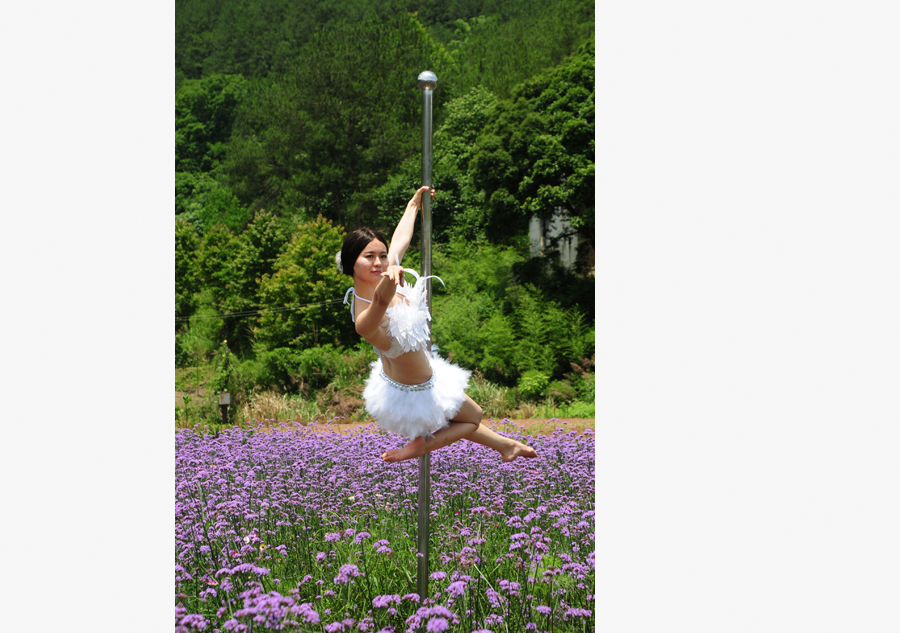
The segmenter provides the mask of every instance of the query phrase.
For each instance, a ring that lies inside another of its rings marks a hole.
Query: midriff
[[[432,377],[432,369],[424,350],[415,350],[400,355],[394,358],[388,358],[382,354],[382,366],[386,375],[397,382],[412,385],[424,383]]]

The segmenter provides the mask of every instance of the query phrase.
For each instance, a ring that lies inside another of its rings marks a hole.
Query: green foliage
[[[327,343],[348,345],[358,339],[346,307],[341,302],[345,289],[352,284],[350,278],[340,274],[335,266],[335,257],[343,242],[343,230],[320,216],[314,221],[301,226],[275,262],[275,273],[261,277],[259,289],[260,302],[265,309],[255,333],[257,341],[265,349],[272,350],[279,347],[304,348]]]
[[[224,75],[216,74],[203,79],[185,80],[175,94],[175,125],[176,172],[209,172],[213,170],[221,158],[227,141],[230,138],[236,110],[247,94],[249,82],[240,75]]]
[[[516,279],[527,280],[543,297],[556,301],[564,308],[576,308],[593,322],[595,311],[595,286],[593,277],[580,275],[575,271],[567,269],[560,264],[557,252],[547,256],[533,257],[516,263],[513,267],[513,273]]]
[[[214,394],[218,394],[231,391],[231,385],[235,368],[235,363],[234,356],[228,347],[227,341],[223,341],[217,353],[217,360],[216,373],[210,385]]]
[[[205,230],[209,230],[213,225],[219,223],[236,232],[244,228],[251,218],[249,210],[240,204],[237,198],[227,187],[217,186],[208,192],[200,207],[198,214]]]
[[[589,327],[586,315],[576,306],[565,307],[530,284],[518,285],[513,271],[525,260],[514,248],[458,241],[434,251],[434,272],[448,285],[445,292],[438,284],[433,298],[434,314],[433,336],[443,353],[464,367],[480,370],[488,380],[512,386],[523,372],[534,369],[559,378],[569,369],[569,363],[593,353],[593,329]]]
[[[522,374],[518,382],[518,390],[520,395],[526,398],[536,400],[542,398],[546,395],[549,385],[549,376],[537,370],[528,370]]]
[[[567,372],[593,354],[593,282],[563,269],[552,257],[526,259],[528,219],[562,209],[585,242],[593,239],[593,5],[583,0],[383,0],[268,0],[262,4],[233,0],[177,0],[175,129],[176,365],[198,366],[212,361],[219,342],[227,338],[234,353],[229,390],[246,403],[257,388],[273,386],[282,391],[354,391],[372,356],[371,346],[361,344],[340,298],[351,280],[338,274],[332,261],[344,235],[341,226],[370,225],[389,234],[421,178],[421,96],[414,79],[426,67],[436,73],[433,181],[438,193],[433,209],[434,270],[449,286],[434,285],[434,337],[444,355],[477,372],[486,397],[500,416],[523,372],[535,369],[555,381],[551,397],[563,403],[564,383],[576,391],[576,402],[593,400],[593,374]],[[419,268],[415,241],[403,265]]]
[[[216,308],[212,305],[210,291],[202,291],[198,298],[198,307],[185,331],[176,334],[176,360],[180,360],[180,367],[200,365],[210,358],[216,349],[223,327],[223,320],[216,317]]]
[[[245,2],[241,0],[176,0],[176,28],[175,57],[177,76],[195,79],[215,73],[240,73],[247,77],[262,77],[285,70],[296,58],[302,47],[314,34],[338,20],[357,22],[371,15],[384,18],[404,12],[405,6],[396,0],[269,0],[263,2]]]
[[[528,369],[539,369],[550,375],[559,376],[569,368],[569,361],[593,354],[593,331],[587,327],[584,315],[576,308],[562,308],[558,302],[542,297],[533,286],[527,284],[512,289],[517,337],[515,348],[515,360],[517,368],[521,371]]]
[[[263,276],[274,274],[278,256],[288,242],[288,236],[274,215],[264,211],[258,211],[253,220],[239,236],[233,258],[230,263],[231,273],[229,282],[225,289],[226,295],[220,305],[223,313],[249,313],[257,310],[262,302],[259,296],[259,285]],[[253,339],[253,328],[257,321],[256,315],[246,314],[230,320],[229,335],[234,345],[243,349],[250,349]]]
[[[508,97],[515,86],[542,70],[558,64],[564,57],[573,53],[580,44],[594,34],[594,3],[587,0],[502,0],[497,2],[485,2],[478,13],[473,15],[471,9],[453,13],[452,32],[444,45],[455,64],[450,68],[445,79],[465,91],[476,85],[483,85],[502,97]]]
[[[494,384],[478,374],[474,374],[467,393],[482,409],[485,416],[496,418],[508,415],[515,409],[516,405],[515,393],[512,389]]]
[[[469,164],[469,172],[475,186],[484,192],[484,210],[491,235],[506,236],[523,230],[532,215],[548,219],[561,209],[585,240],[592,241],[594,216],[594,51],[592,43],[564,63],[526,82],[514,90],[512,101],[498,103],[496,117],[479,137]]]
[[[515,367],[521,372],[532,370],[540,370],[549,374],[553,374],[555,355],[550,343],[556,333],[552,330],[553,323],[558,321],[558,311],[551,305],[549,306],[532,293],[517,286],[514,290],[514,296],[517,309],[514,313],[516,318],[516,338],[514,356]]]
[[[576,391],[573,385],[569,382],[565,380],[555,380],[549,383],[547,394],[548,396],[568,403],[573,401],[576,397]]]
[[[575,418],[595,418],[595,404],[593,400],[585,402],[583,401],[577,401],[571,404],[567,409],[567,416]]]
[[[175,227],[175,314],[176,318],[187,318],[193,313],[197,306],[195,295],[200,290],[200,282],[196,265],[196,257],[200,242],[200,237],[195,227],[191,224],[182,220],[176,220]],[[180,322],[176,320],[176,331]]]
[[[289,393],[304,392],[307,396],[313,391],[322,389],[334,382],[361,381],[374,355],[369,345],[366,349],[358,348],[349,350],[326,344],[299,350],[284,347],[263,351],[258,354],[253,367],[256,383],[267,388]]]
[[[435,317],[432,335],[443,353],[465,367],[480,370],[488,379],[505,384],[515,384],[512,341],[514,337],[513,323],[503,309],[508,305],[507,292],[512,280],[512,266],[523,258],[513,249],[486,244],[477,245],[457,239],[452,244],[434,250],[433,270],[447,285],[446,292],[436,283],[433,304]]]
[[[242,205],[229,188],[218,182],[215,175],[230,136],[237,108],[247,94],[249,82],[239,75],[213,75],[203,79],[184,81],[176,92],[175,103],[175,170],[175,213],[197,223],[206,232],[217,222],[234,231],[240,231],[251,219],[249,211]]]
[[[587,402],[594,402],[595,398],[595,373],[582,373],[575,382],[575,388],[578,399]]]
[[[441,53],[414,18],[401,14],[390,19],[335,23],[326,31],[315,34],[301,50],[293,67],[276,77],[256,83],[250,99],[240,113],[225,166],[233,189],[244,203],[268,208],[280,215],[296,213],[306,221],[320,214],[343,225],[372,224],[377,216],[375,189],[385,182],[391,169],[420,149],[421,96],[415,82],[420,69],[431,68],[440,73]],[[435,93],[435,108],[444,98]]]

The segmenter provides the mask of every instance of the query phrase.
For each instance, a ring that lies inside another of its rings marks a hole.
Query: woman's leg
[[[533,458],[537,457],[536,452],[531,448],[515,440],[499,435],[481,423],[484,411],[466,394],[466,398],[457,415],[453,417],[453,422],[467,422],[477,426],[471,434],[464,436],[465,439],[493,449],[500,453],[503,461],[508,462],[518,457]]]
[[[394,449],[383,454],[382,459],[387,462],[397,462],[422,456],[429,452],[441,448],[459,440],[474,432],[475,428],[472,424],[451,421],[448,426],[435,432],[432,437],[419,437],[412,440],[405,446],[399,449]]]
[[[537,457],[536,452],[531,448],[514,440],[501,436],[480,423],[484,411],[467,395],[465,400],[457,413],[447,427],[436,432],[430,438],[416,438],[400,449],[395,449],[381,455],[384,461],[394,462],[419,457],[429,452],[448,445],[461,439],[465,439],[493,449],[500,453],[503,461],[508,462],[520,457],[531,458]]]

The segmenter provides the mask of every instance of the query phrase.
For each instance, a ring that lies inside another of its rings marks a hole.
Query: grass
[[[327,386],[312,393],[286,394],[275,390],[244,387],[231,394],[232,404],[229,408],[229,418],[232,423],[293,421],[308,424],[317,420],[332,419],[360,422],[370,421],[362,400],[363,376],[351,377],[338,376]],[[523,399],[519,400],[515,389],[494,384],[476,372],[472,377],[467,394],[483,408],[485,419],[508,416],[515,419],[544,418],[593,418],[595,414],[593,402],[575,401],[567,404],[552,396],[536,402]],[[182,368],[176,368],[175,385],[177,391],[184,394],[184,406],[176,406],[175,417],[176,429],[191,428],[199,424],[206,428],[221,428],[221,414],[216,397],[207,387],[215,375],[215,368],[210,365]]]

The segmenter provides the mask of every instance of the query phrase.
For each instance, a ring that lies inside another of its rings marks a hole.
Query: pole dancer
[[[357,332],[374,347],[378,357],[373,363],[363,393],[366,409],[382,428],[411,439],[404,447],[383,453],[382,459],[388,463],[420,457],[463,438],[496,450],[505,463],[520,457],[532,458],[537,456],[533,449],[512,439],[501,436],[482,424],[483,411],[465,392],[471,373],[430,352],[429,313],[425,304],[425,279],[411,269],[404,269],[400,264],[412,237],[416,216],[426,191],[433,195],[433,189],[424,185],[418,189],[408,204],[389,241],[379,231],[366,227],[358,228],[347,235],[337,259],[338,269],[353,278],[353,285],[345,295]],[[407,274],[415,279],[414,287],[407,284]]]

